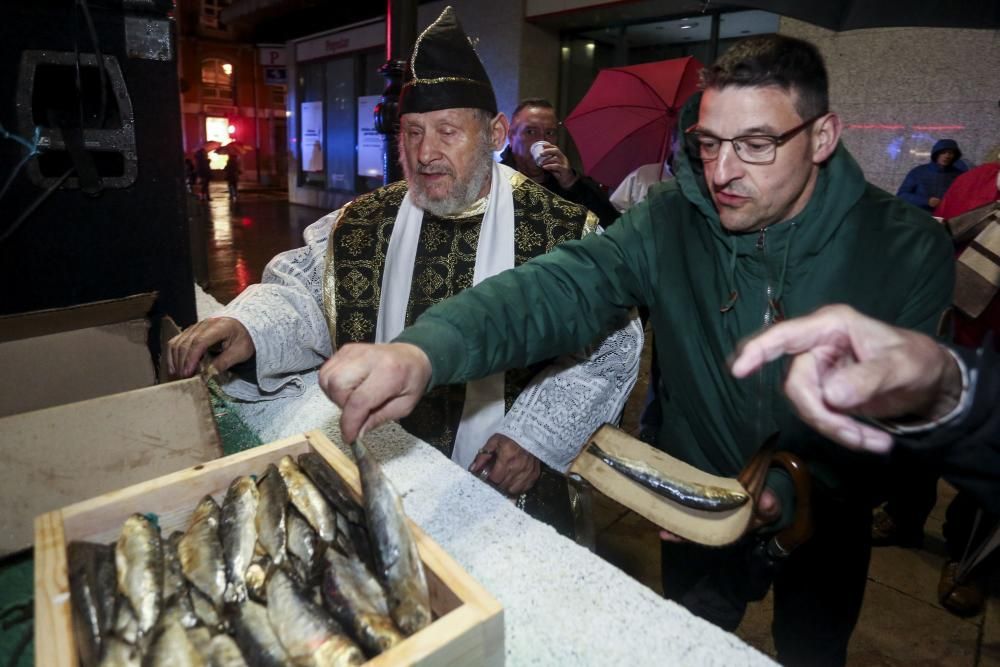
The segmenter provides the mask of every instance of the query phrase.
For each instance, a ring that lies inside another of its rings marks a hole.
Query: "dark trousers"
[[[772,631],[780,663],[787,665],[843,665],[846,660],[847,645],[858,618],[865,588],[870,554],[871,511],[869,502],[841,503],[817,495],[813,499],[816,530],[812,538],[783,561],[774,566],[755,548],[763,538],[752,536],[728,547],[714,549],[688,543],[663,543],[661,563],[664,595],[699,616],[730,632],[737,628],[750,601],[761,599],[772,585],[774,590],[774,612]]]

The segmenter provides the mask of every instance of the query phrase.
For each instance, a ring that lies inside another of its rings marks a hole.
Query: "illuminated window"
[[[202,72],[201,76],[202,86],[202,96],[206,99],[215,99],[228,102],[233,102],[233,79],[235,72],[231,63],[218,58],[210,58],[202,61]]]

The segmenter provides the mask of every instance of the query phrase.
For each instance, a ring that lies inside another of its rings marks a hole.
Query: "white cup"
[[[542,166],[543,158],[540,153],[545,149],[548,148],[550,144],[545,141],[535,141],[530,147],[530,152],[534,160],[538,166]]]

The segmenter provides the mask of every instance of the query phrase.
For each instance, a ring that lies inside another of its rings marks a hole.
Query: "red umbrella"
[[[702,64],[693,56],[601,70],[589,90],[564,123],[574,139],[587,175],[613,189],[633,170],[644,164],[662,163],[668,152],[671,131],[676,124],[679,109],[696,89]]]

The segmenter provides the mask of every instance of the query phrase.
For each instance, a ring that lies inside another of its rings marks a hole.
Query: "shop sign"
[[[287,68],[282,66],[282,67],[263,67],[264,80],[267,85],[287,85]]]
[[[295,53],[297,61],[304,61],[327,57],[383,45],[385,41],[385,21],[378,21],[373,23],[355,28],[332,33],[297,43]]]
[[[287,65],[287,51],[285,47],[259,47],[260,65],[267,67],[283,67]]]

